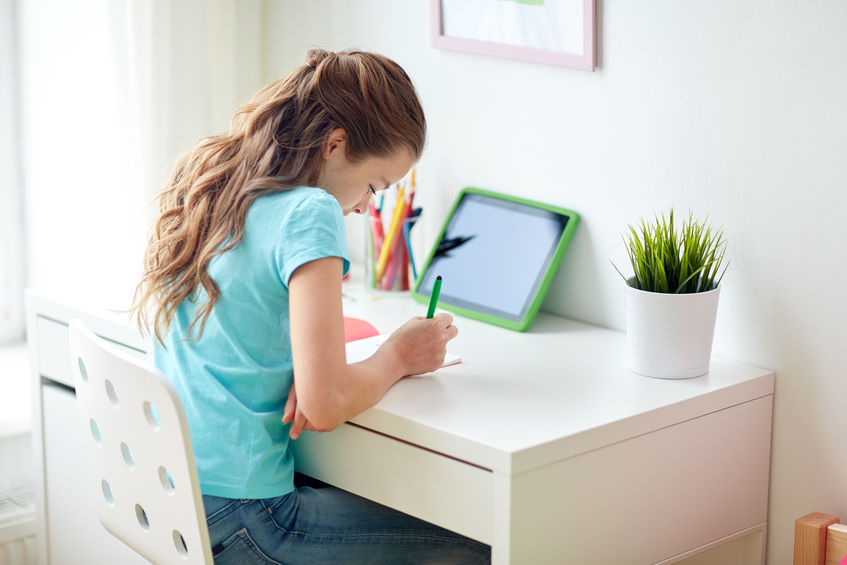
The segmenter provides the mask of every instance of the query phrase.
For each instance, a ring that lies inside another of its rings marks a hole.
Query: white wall
[[[847,450],[843,449],[843,399],[847,397],[847,304],[842,287],[847,274],[844,221],[847,211],[847,2],[822,0],[807,9],[790,0],[739,3],[729,0],[632,2],[609,0],[599,2],[599,69],[591,73],[432,49],[428,0],[314,0],[310,2],[266,2],[266,81],[301,65],[307,47],[362,48],[385,53],[404,66],[418,86],[430,125],[428,149],[420,164],[418,200],[425,208],[419,231],[421,253],[430,245],[454,195],[463,186],[479,186],[549,202],[579,211],[583,218],[544,306],[548,310],[609,327],[623,329],[622,282],[609,263],[626,266],[620,235],[627,224],[671,207],[712,218],[728,235],[731,263],[723,285],[714,353],[774,369],[777,373],[770,508],[769,564],[791,563],[794,519],[814,509],[847,518]],[[351,253],[359,253],[358,226],[351,226]]]

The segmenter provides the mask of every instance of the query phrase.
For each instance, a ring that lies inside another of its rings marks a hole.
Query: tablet
[[[562,257],[579,221],[579,214],[566,209],[504,194],[468,187],[460,192],[412,291],[413,298],[421,302],[429,302],[434,279],[440,275],[443,279],[437,308],[523,332],[529,328],[555,275]]]

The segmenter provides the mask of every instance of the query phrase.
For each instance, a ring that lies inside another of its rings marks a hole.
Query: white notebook
[[[374,354],[377,350],[387,339],[390,336],[386,334],[381,334],[353,341],[346,343],[346,359],[348,364],[350,364],[365,360]],[[443,366],[453,365],[462,362],[459,356],[452,354],[448,351],[445,358]]]

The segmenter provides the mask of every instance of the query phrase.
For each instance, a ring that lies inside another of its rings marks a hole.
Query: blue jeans
[[[203,498],[215,564],[282,564],[288,565],[349,564],[473,564],[490,562],[490,547],[481,543],[333,487],[315,488],[300,486],[290,493],[276,498],[252,500],[238,500],[203,495]]]

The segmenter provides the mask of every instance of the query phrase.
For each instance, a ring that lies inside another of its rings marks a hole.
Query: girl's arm
[[[298,268],[289,280],[289,311],[296,394],[286,405],[284,421],[300,418],[291,429],[294,438],[305,419],[306,429],[331,430],[375,404],[396,381],[405,376],[433,371],[442,366],[448,341],[457,335],[457,329],[452,325],[452,317],[443,313],[430,319],[414,318],[395,331],[373,356],[361,362],[349,365],[346,361],[341,291],[342,259],[329,257],[307,263]],[[299,414],[291,414],[293,406]]]

